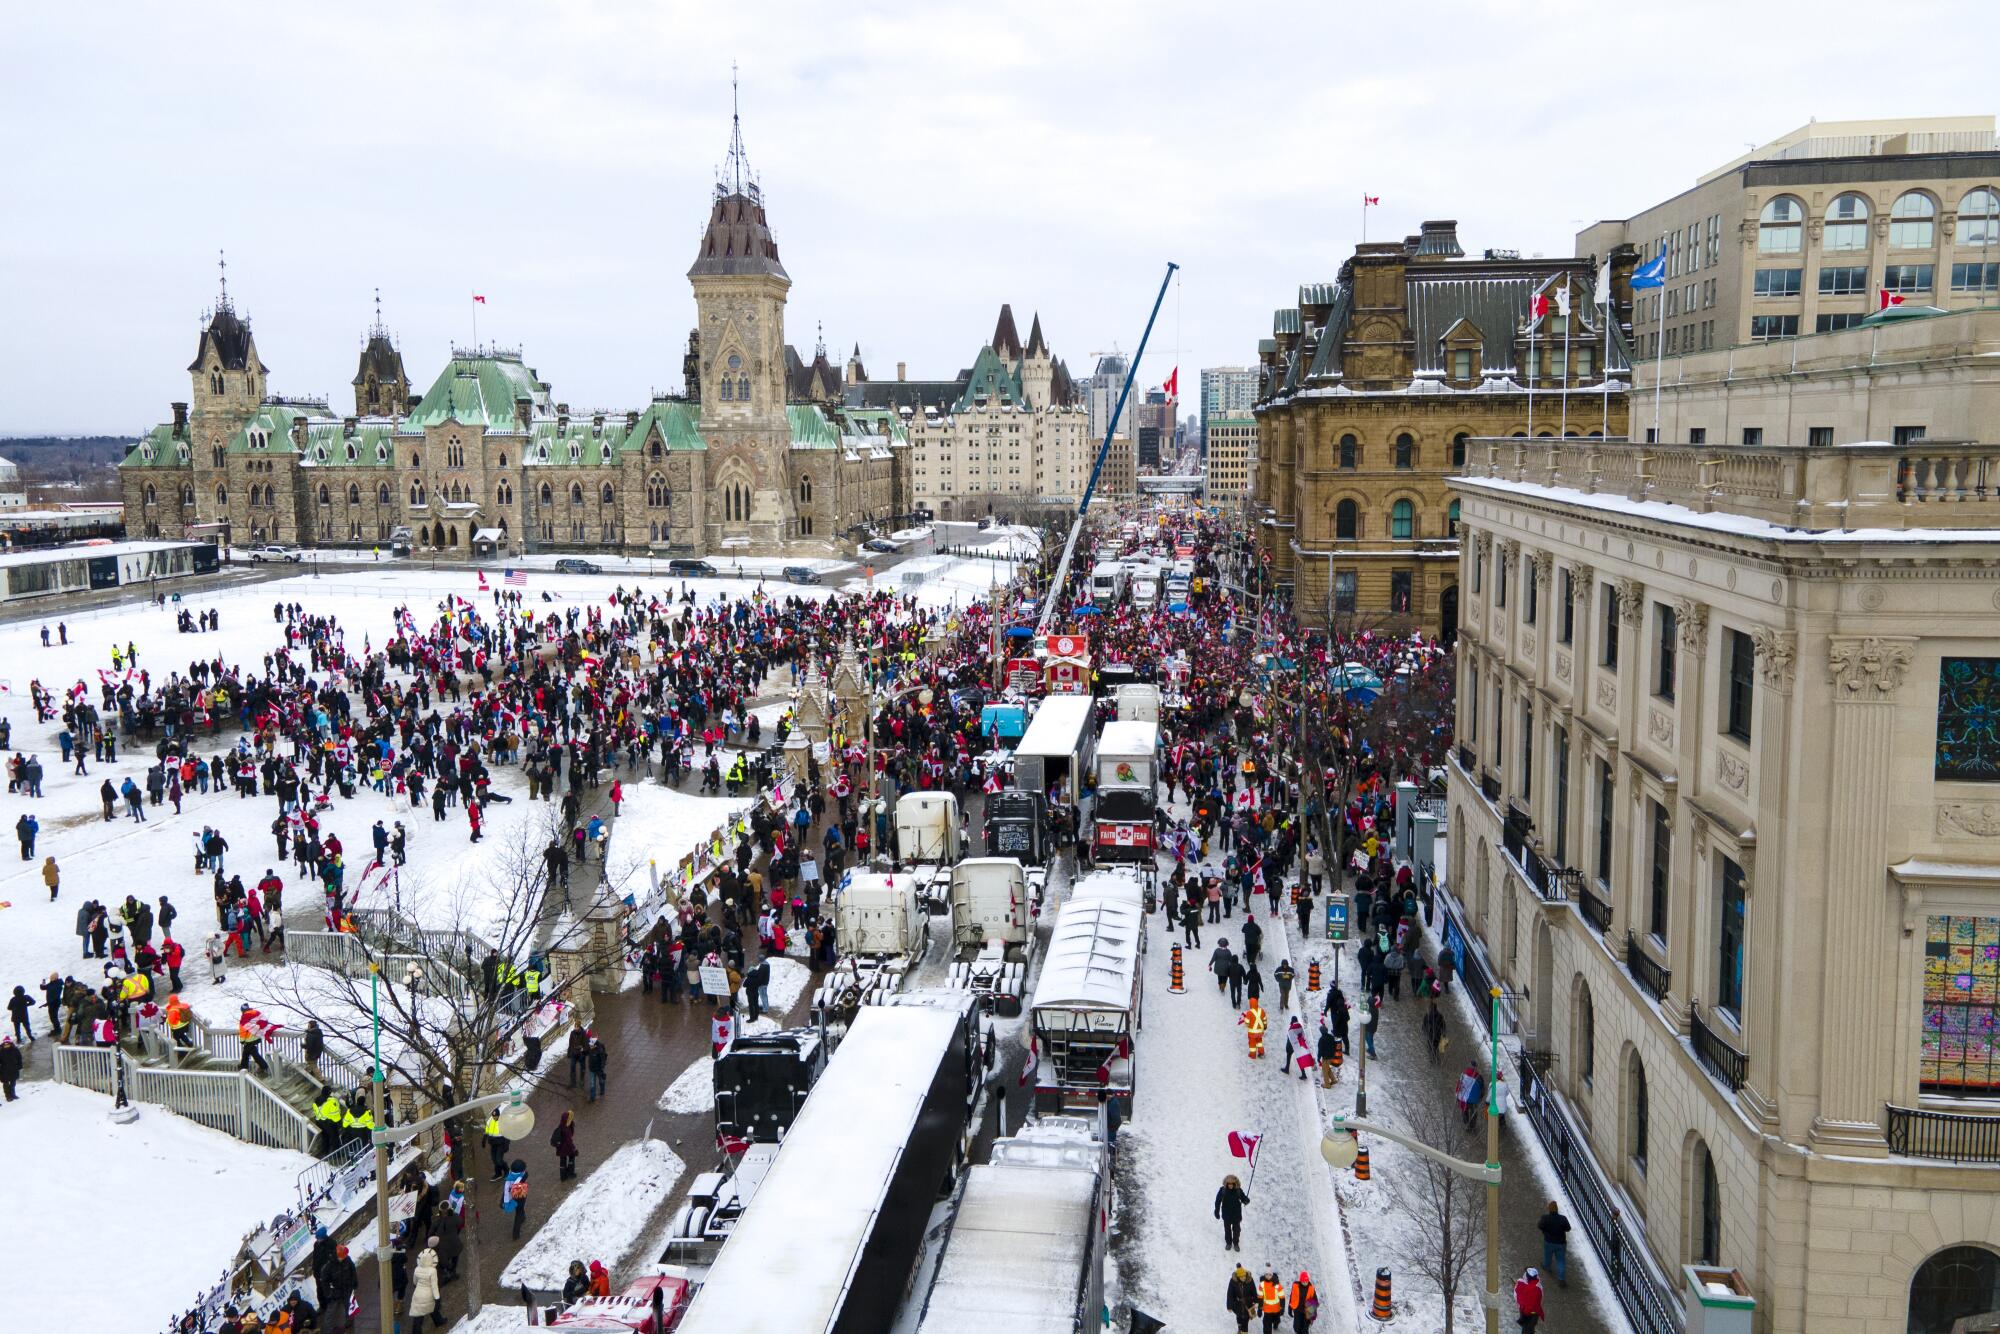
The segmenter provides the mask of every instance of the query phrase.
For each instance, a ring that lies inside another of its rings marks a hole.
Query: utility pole
[[[1499,1036],[1501,989],[1493,986],[1490,992],[1490,1070],[1487,1124],[1487,1169],[1489,1174],[1486,1195],[1486,1334],[1498,1334],[1501,1296],[1500,1258],[1499,1254],[1500,1222],[1499,1158],[1501,1078]]]

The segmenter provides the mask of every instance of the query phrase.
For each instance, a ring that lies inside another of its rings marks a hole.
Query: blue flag
[[[1666,258],[1664,252],[1653,260],[1641,266],[1634,271],[1631,281],[1631,287],[1635,290],[1639,290],[1663,287],[1665,283]]]

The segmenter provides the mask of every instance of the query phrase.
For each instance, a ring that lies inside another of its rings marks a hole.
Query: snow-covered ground
[[[712,1111],[714,1104],[714,1060],[698,1056],[662,1095],[657,1104],[662,1111],[678,1114],[697,1114]],[[771,974],[768,997],[772,1014],[783,1015],[795,1004],[811,981],[811,972],[803,962],[786,957],[772,956],[770,960]],[[743,1026],[742,1034],[746,1036],[778,1031],[779,1021],[767,1015]]]
[[[80,1329],[149,1330],[165,1327],[228,1270],[247,1231],[297,1204],[297,1175],[313,1161],[303,1154],[254,1147],[150,1105],[128,1126],[109,1122],[107,1100],[88,1092],[41,1083],[23,1085],[19,1101],[0,1106],[0,1180],[7,1182],[6,1205],[0,1209],[0,1254],[8,1257],[8,1303],[27,1326],[52,1320]],[[135,1207],[152,1225],[122,1238],[112,1252],[63,1260],[61,1247],[106,1236],[107,1220],[122,1217]]]
[[[701,797],[651,783],[635,783],[624,787],[624,800],[612,827],[605,856],[606,880],[622,894],[634,893],[643,898],[651,889],[651,872],[665,879],[678,867],[680,860],[727,822],[729,817],[747,811],[752,804],[749,798]]]
[[[624,1144],[573,1189],[560,1206],[532,1234],[502,1271],[500,1283],[512,1291],[524,1286],[540,1294],[560,1292],[572,1260],[601,1260],[613,1274],[613,1291],[620,1291],[631,1276],[624,1267],[635,1258],[650,1264],[660,1248],[641,1251],[653,1214],[665,1204],[685,1170],[685,1164],[662,1140],[642,1139]]]

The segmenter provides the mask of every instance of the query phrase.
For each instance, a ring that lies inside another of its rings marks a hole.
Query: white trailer
[[[1137,682],[1118,686],[1115,695],[1118,721],[1158,724],[1161,705],[1161,692],[1158,686],[1151,683]],[[1100,755],[1104,749],[1100,740]]]
[[[1036,1111],[1063,1112],[1099,1106],[1106,1097],[1125,1098],[1127,1115],[1136,1085],[1136,1036],[1142,1024],[1143,975],[1138,962],[1144,938],[1143,886],[1128,872],[1095,872],[1078,880],[1058,915],[1031,1006]]]
[[[918,791],[905,794],[897,801],[896,820],[899,853],[902,861],[946,865],[957,862],[965,853],[960,827],[960,806],[955,794],[939,791]]]
[[[833,893],[832,910],[840,961],[824,978],[813,1000],[814,1011],[823,1016],[837,1010],[850,1013],[873,992],[900,990],[910,969],[921,959],[928,945],[928,917],[923,906],[924,880],[909,872],[876,872],[856,869],[847,871]]]
[[[1093,601],[1101,605],[1114,604],[1123,598],[1128,584],[1129,575],[1126,567],[1121,561],[1100,562],[1092,569],[1089,585]]]
[[[1132,788],[1155,794],[1158,777],[1159,733],[1157,723],[1122,719],[1104,724],[1097,744],[1098,788]],[[1141,688],[1126,685],[1121,691]]]
[[[1021,861],[1011,858],[987,857],[962,860],[951,872],[950,899],[955,957],[948,974],[949,986],[974,993],[1004,1016],[1019,1014],[1025,991],[1025,978],[1036,941],[1035,920],[1040,908],[1039,889],[1031,888]]]
[[[1014,754],[1015,786],[1024,791],[1046,794],[1055,783],[1062,783],[1073,802],[1079,790],[1079,780],[1090,765],[1095,749],[1094,726],[1094,699],[1088,695],[1057,695],[1042,701]]]

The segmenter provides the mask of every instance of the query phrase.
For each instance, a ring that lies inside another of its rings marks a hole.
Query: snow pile
[[[665,881],[677,868],[681,859],[710,837],[732,817],[750,809],[750,799],[693,796],[656,783],[626,783],[618,815],[611,821],[605,868],[607,882],[620,894],[634,894],[643,900],[651,890],[649,867]]]
[[[567,1198],[521,1248],[501,1273],[500,1284],[511,1291],[525,1285],[534,1291],[560,1291],[572,1260],[601,1260],[614,1274],[614,1289],[618,1288],[618,1271],[644,1239],[652,1214],[666,1203],[685,1170],[685,1163],[662,1141],[643,1139],[625,1144],[571,1191]]]
[[[8,1207],[0,1212],[0,1253],[10,1257],[9,1301],[18,1313],[61,1313],[57,1323],[84,1329],[155,1329],[164,1327],[197,1299],[200,1291],[224,1275],[249,1229],[297,1204],[297,1175],[313,1161],[303,1154],[254,1147],[149,1105],[131,1125],[114,1125],[106,1118],[107,1101],[95,1093],[43,1083],[28,1083],[0,1115],[0,1178],[8,1182]],[[124,1183],[169,1210],[172,1225],[148,1230],[141,1244],[120,1246],[114,1269],[66,1262],[61,1248],[68,1241],[102,1235],[108,1209],[117,1209],[116,1183]]]

